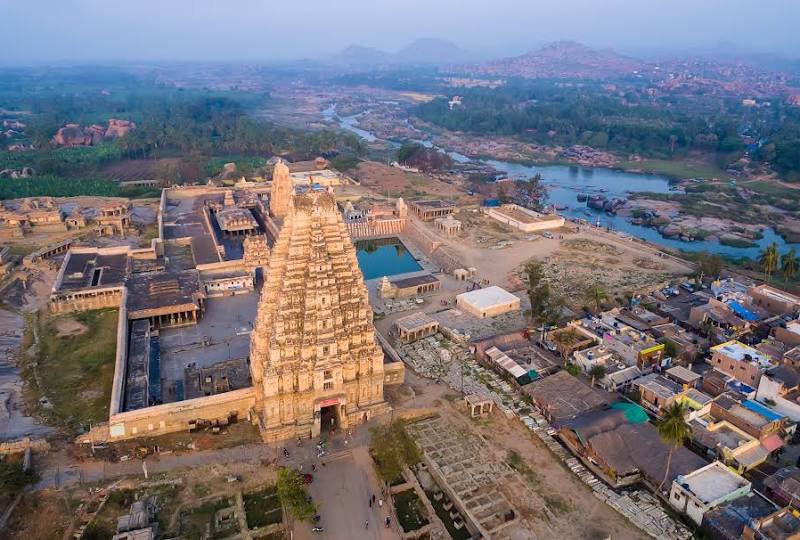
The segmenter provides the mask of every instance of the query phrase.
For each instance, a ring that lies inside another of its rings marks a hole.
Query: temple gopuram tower
[[[348,231],[336,207],[334,196],[329,192],[310,191],[304,194],[295,195],[269,259],[251,340],[250,367],[256,391],[256,407],[264,440],[270,441],[299,437],[317,436],[323,430],[348,427],[388,411],[383,392],[384,378],[383,352],[376,341],[368,295]]]
[[[272,215],[278,218],[283,218],[289,213],[293,191],[293,185],[289,173],[289,168],[285,162],[282,160],[275,164],[272,177],[272,187],[270,195],[269,207]]]
[[[243,243],[243,263],[248,272],[251,273],[255,282],[263,278],[267,267],[270,256],[270,252],[265,235],[249,235],[244,238]]]

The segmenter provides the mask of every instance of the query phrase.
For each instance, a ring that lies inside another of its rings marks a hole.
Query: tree
[[[370,443],[370,452],[376,465],[379,476],[387,483],[392,483],[401,478],[403,467],[411,466],[419,462],[422,456],[412,437],[408,434],[405,421],[401,420],[396,420],[388,424],[374,427],[370,429],[371,438]]]
[[[704,276],[708,276],[716,279],[722,272],[724,263],[722,257],[718,255],[710,253],[706,251],[701,251],[697,256],[697,271],[699,275],[699,280],[701,284]]]
[[[781,256],[780,262],[781,266],[781,270],[784,276],[784,288],[786,288],[789,279],[793,279],[797,273],[800,266],[800,257],[799,259],[795,248],[792,248]]]
[[[33,483],[37,482],[39,478],[37,474],[31,470],[27,471],[23,471],[21,464],[12,462],[6,461],[0,461],[0,495],[13,495],[26,486]]]
[[[774,242],[760,252],[758,260],[764,272],[765,278],[768,281],[771,277],[772,273],[776,270],[779,260],[779,256],[777,243]]]
[[[528,283],[528,287],[527,291],[531,306],[530,312],[532,321],[543,329],[541,339],[544,339],[544,328],[548,325],[555,325],[561,318],[564,304],[564,300],[560,297],[551,293],[549,285],[545,280],[543,265],[535,261],[531,261],[525,265],[523,271]]]
[[[691,437],[692,433],[690,426],[685,421],[686,406],[680,402],[675,402],[665,411],[663,416],[657,425],[657,430],[662,441],[670,446],[667,459],[665,474],[662,481],[659,485],[658,489],[660,492],[669,477],[673,454],[676,449],[683,445],[685,441]]]
[[[289,512],[293,518],[302,521],[309,521],[316,513],[316,505],[309,500],[303,477],[300,473],[292,469],[283,467],[278,470],[277,483],[277,494],[281,503]]]
[[[605,366],[598,364],[594,364],[588,373],[591,378],[591,385],[594,387],[596,380],[600,380],[604,378],[606,374],[606,370]]]
[[[608,292],[597,282],[587,288],[584,294],[584,299],[588,302],[594,304],[596,313],[600,311],[604,301],[608,299]]]

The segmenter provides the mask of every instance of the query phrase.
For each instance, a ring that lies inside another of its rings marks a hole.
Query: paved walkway
[[[319,506],[320,524],[324,529],[323,533],[312,533],[310,524],[294,524],[294,538],[298,540],[327,539],[333,540],[348,539],[396,540],[401,538],[394,515],[391,515],[391,528],[385,528],[384,519],[390,515],[390,507],[385,503],[382,508],[376,502],[371,508],[368,503],[372,495],[376,495],[376,501],[381,498],[380,485],[375,475],[367,448],[363,445],[339,454],[326,461],[326,465],[317,467],[314,480],[310,487],[310,493]],[[365,521],[369,521],[369,526],[365,529]]]

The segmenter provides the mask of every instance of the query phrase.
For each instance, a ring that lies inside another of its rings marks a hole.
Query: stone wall
[[[375,220],[356,222],[347,222],[347,227],[351,237],[354,239],[388,236],[394,236],[400,234],[405,229],[406,223],[406,219],[402,218],[390,219]]]
[[[438,267],[451,274],[455,269],[462,268],[464,265],[452,254],[447,249],[442,242],[434,238],[421,228],[423,227],[411,220],[409,220],[403,234],[410,240],[413,245],[419,249]]]
[[[44,439],[32,439],[29,437],[24,437],[23,439],[12,441],[0,442],[0,455],[6,455],[22,453],[26,451],[29,448],[34,451],[40,451],[44,452],[49,451],[50,447],[49,443]]]
[[[143,436],[155,436],[189,430],[190,424],[201,420],[206,422],[225,421],[232,415],[236,415],[239,420],[249,420],[255,401],[255,389],[251,387],[220,394],[149,407],[137,410],[112,414],[107,424],[94,426],[90,432],[77,438],[80,443],[121,441]]]

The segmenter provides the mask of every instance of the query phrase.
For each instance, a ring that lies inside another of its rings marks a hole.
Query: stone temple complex
[[[118,308],[117,344],[108,423],[96,424],[78,440],[84,443],[122,440],[249,421],[258,426],[265,441],[311,436],[361,423],[390,409],[384,399],[384,384],[403,383],[404,364],[378,343],[365,284],[348,227],[336,205],[332,191],[316,184],[293,186],[286,163],[276,163],[273,185],[237,185],[227,189],[213,186],[182,186],[163,190],[158,211],[158,234],[149,247],[112,246],[96,247],[67,245],[61,251],[67,251],[51,292],[49,311],[57,314],[104,308]],[[109,209],[111,219],[128,219],[127,206]]]
[[[323,191],[311,191],[294,197],[292,208],[271,254],[251,341],[251,373],[256,390],[256,409],[265,438],[269,440],[319,434],[321,427],[335,424],[343,427],[364,421],[387,410],[383,395],[384,375],[384,354],[376,341],[368,295],[347,229],[337,209],[333,194]]]

